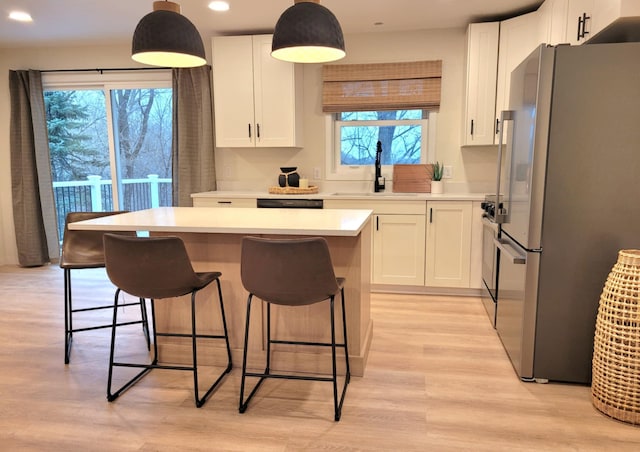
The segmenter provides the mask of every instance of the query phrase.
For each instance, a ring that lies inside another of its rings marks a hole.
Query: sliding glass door
[[[60,237],[63,232],[66,213],[72,211],[138,210],[160,206],[170,206],[172,202],[171,156],[172,134],[172,89],[168,83],[121,83],[87,86],[81,83],[75,86],[45,87],[45,103],[50,146],[52,176]]]

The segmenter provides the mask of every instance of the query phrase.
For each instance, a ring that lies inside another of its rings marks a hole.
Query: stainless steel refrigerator
[[[496,328],[517,373],[523,380],[550,380],[581,383],[590,383],[594,331],[600,293],[620,249],[640,248],[640,42],[575,46],[539,47],[513,71],[511,80],[510,109],[503,127],[504,155],[502,183],[498,182],[498,192],[503,195],[504,222],[502,226]]]

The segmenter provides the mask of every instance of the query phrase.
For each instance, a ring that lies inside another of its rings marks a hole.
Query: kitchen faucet
[[[377,141],[377,146],[375,162],[375,173],[374,188],[374,192],[379,192],[385,189],[385,178],[381,176],[381,160],[382,148],[381,141]]]

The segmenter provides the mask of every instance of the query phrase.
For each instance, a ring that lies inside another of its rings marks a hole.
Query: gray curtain
[[[191,193],[216,190],[216,183],[214,149],[213,99],[212,90],[211,67],[206,65],[198,68],[180,68],[172,70],[173,88],[173,137],[172,152],[173,166],[172,170],[173,186],[173,206],[192,206]]]
[[[56,224],[56,215],[51,177],[49,148],[41,73],[33,70],[23,71],[9,71],[11,113],[10,124],[10,148],[14,223],[19,262],[20,266],[36,266],[45,264],[59,257],[59,240]]]

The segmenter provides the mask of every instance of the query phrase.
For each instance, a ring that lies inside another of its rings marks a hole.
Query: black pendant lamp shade
[[[277,59],[297,63],[321,63],[333,61],[343,58],[346,54],[342,29],[337,19],[331,11],[319,4],[319,1],[295,0],[295,4],[283,12],[275,27],[272,44],[272,56]]]
[[[168,1],[155,1],[154,6],[154,11],[143,17],[138,24],[133,35],[132,46],[132,59],[138,62],[154,66],[169,67],[194,67],[206,64],[204,45],[200,35],[195,26],[184,16],[180,14],[180,6],[176,3]]]

